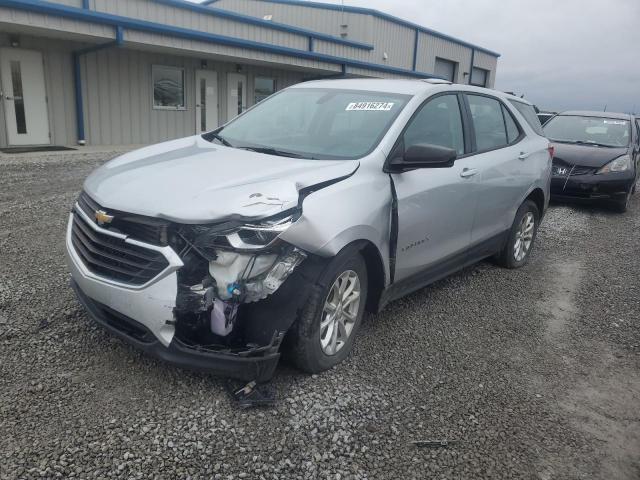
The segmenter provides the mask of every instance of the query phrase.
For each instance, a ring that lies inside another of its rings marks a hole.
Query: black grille
[[[559,168],[565,168],[569,172],[571,172],[571,176],[593,174],[598,170],[596,168],[577,165],[573,165],[559,161],[553,161],[553,171],[557,174]]]
[[[168,266],[168,260],[159,252],[135,245],[130,244],[121,239],[95,231],[86,222],[79,213],[74,211],[72,229],[72,242],[74,249],[88,269],[94,273],[106,278],[134,285],[141,285],[151,280]]]
[[[161,246],[168,246],[168,231],[170,226],[170,222],[159,219],[117,211],[102,207],[83,191],[78,199],[78,203],[81,209],[86,213],[89,218],[93,219],[96,211],[101,210],[113,216],[113,220],[108,224],[103,227],[126,235],[132,238],[143,242]]]

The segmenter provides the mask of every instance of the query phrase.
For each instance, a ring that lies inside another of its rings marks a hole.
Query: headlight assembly
[[[595,173],[602,174],[627,171],[631,169],[631,160],[630,155],[626,154],[619,157],[610,162],[601,168]]]
[[[242,225],[235,231],[226,235],[228,242],[234,249],[247,250],[253,250],[265,248],[270,245],[300,217],[298,211],[263,220],[258,223],[254,223]]]
[[[223,250],[245,251],[249,253],[253,251],[257,251],[274,246],[278,237],[297,221],[301,214],[299,209],[286,211],[271,217],[253,222],[242,223],[235,221],[226,222],[222,224],[204,225],[184,225],[178,230],[177,234],[171,243],[175,250],[180,254],[184,248],[193,248],[203,257],[208,260],[216,259],[216,252]]]

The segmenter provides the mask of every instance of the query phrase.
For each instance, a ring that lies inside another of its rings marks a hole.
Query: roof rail
[[[444,79],[438,78],[427,78],[423,79],[420,79],[424,82],[432,84],[453,84],[453,82]]]

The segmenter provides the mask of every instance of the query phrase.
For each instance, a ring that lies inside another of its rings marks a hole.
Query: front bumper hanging
[[[119,338],[150,355],[182,368],[207,372],[246,381],[264,382],[272,378],[280,357],[279,348],[285,332],[275,333],[269,344],[241,350],[235,349],[215,351],[189,346],[174,337],[168,346],[163,345],[151,331],[140,323],[115,311],[85,295],[73,279],[71,285],[80,301],[94,321]]]

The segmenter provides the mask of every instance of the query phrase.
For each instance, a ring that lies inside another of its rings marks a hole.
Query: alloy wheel
[[[535,215],[531,212],[527,212],[523,217],[520,223],[519,228],[515,236],[515,241],[513,247],[513,254],[516,261],[519,262],[523,261],[528,254],[532,245],[535,228]]]
[[[359,277],[355,271],[347,270],[336,278],[327,296],[323,309],[320,327],[320,340],[322,351],[329,356],[334,355],[344,347],[353,331],[359,310],[361,291]]]

